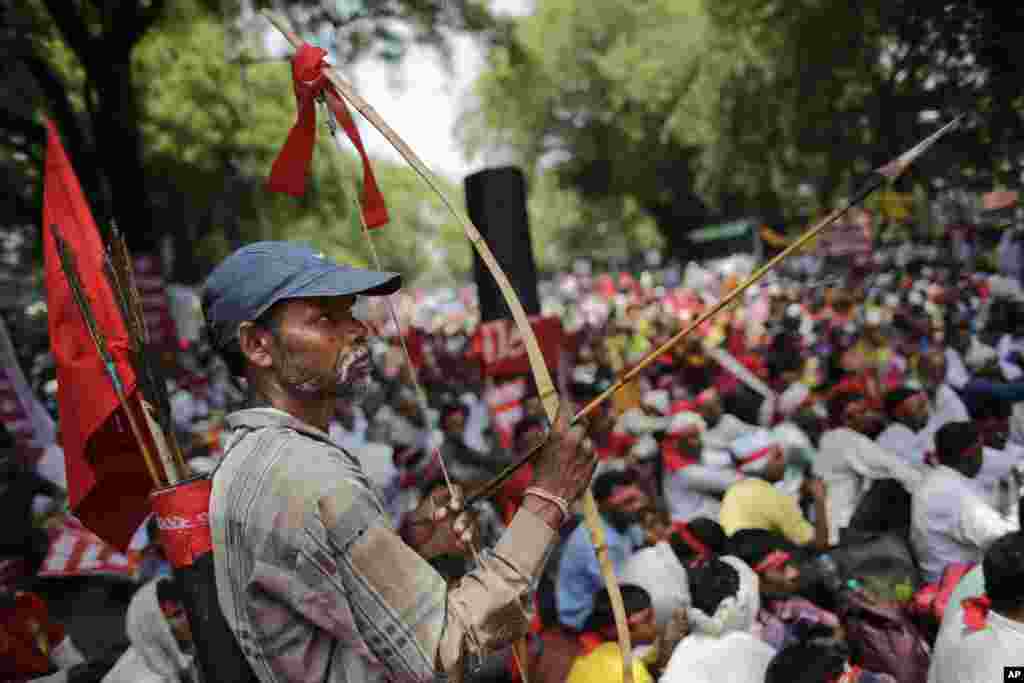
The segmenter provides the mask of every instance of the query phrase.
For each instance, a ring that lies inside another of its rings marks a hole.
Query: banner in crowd
[[[819,254],[830,257],[846,257],[870,255],[873,247],[873,219],[870,212],[859,208],[854,208],[849,211],[845,219],[834,224],[821,235],[818,244]]]
[[[513,380],[494,385],[485,393],[484,398],[491,411],[493,428],[498,437],[503,448],[509,449],[513,447],[513,440],[515,427],[524,416],[523,400],[527,393],[530,380],[526,378],[518,378]]]
[[[177,328],[171,312],[167,291],[167,284],[159,260],[153,256],[146,254],[133,257],[133,268],[145,323],[151,347],[156,350],[174,348],[177,343]]]
[[[36,398],[23,373],[6,327],[2,318],[0,318],[0,420],[8,430],[22,445],[23,450],[37,457],[47,445],[55,441],[55,424],[47,411]]]
[[[513,320],[505,319],[486,323],[479,326],[470,341],[468,357],[480,361],[485,375],[492,377],[525,374],[529,374],[531,370],[526,349],[518,329]],[[531,316],[530,322],[546,363],[552,372],[556,371],[560,361],[561,349],[564,343],[564,331],[560,319],[553,316]]]
[[[61,527],[52,533],[49,552],[39,572],[39,576],[49,578],[84,576],[104,576],[134,580],[138,571],[140,560],[140,551],[130,549],[126,554],[117,551],[83,526],[80,521],[71,516],[65,516]]]

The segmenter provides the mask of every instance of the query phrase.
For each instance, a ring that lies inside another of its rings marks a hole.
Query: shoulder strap
[[[229,512],[227,494],[243,463],[243,458],[232,456],[232,451],[241,439],[250,434],[252,430],[240,429],[233,433],[224,447],[224,455],[212,475],[212,488],[209,507],[217,599],[226,623],[240,646],[253,673],[253,681],[257,681],[257,664],[266,665],[257,659],[238,632],[252,633],[252,627],[244,610],[239,610],[228,572],[232,554],[230,550],[239,543],[228,531],[226,522]]]

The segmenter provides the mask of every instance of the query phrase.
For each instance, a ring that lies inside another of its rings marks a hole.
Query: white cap
[[[639,437],[630,449],[630,454],[640,460],[648,459],[658,455],[660,451],[658,443],[656,439],[648,433]]]
[[[668,413],[670,406],[670,399],[668,391],[664,390],[652,390],[644,393],[642,398],[642,402],[644,406],[652,409],[663,415]]]
[[[678,435],[696,428],[701,435],[706,431],[707,427],[706,423],[702,416],[694,412],[689,411],[686,411],[675,414],[672,418],[669,424],[668,433]]]

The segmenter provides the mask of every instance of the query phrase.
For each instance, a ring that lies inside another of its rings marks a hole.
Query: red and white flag
[[[137,576],[140,562],[140,551],[130,550],[126,553],[119,552],[83,526],[81,522],[70,516],[65,516],[62,526],[51,532],[51,539],[49,552],[39,572],[39,576],[48,578],[80,576],[107,576],[134,580]]]

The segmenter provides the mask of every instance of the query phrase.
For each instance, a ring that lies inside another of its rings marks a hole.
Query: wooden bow
[[[507,276],[498,263],[479,231],[442,191],[429,170],[412,149],[352,87],[332,66],[324,70],[327,78],[341,96],[378,130],[435,193],[456,220],[496,281],[511,312],[527,351],[529,362],[539,395],[549,420],[553,424],[558,413],[559,401],[555,386],[526,313]],[[603,525],[592,492],[588,489],[583,498],[585,522],[590,532],[605,583],[610,595],[623,659],[623,683],[632,683],[632,648],[620,589],[607,549]],[[283,19],[269,11],[263,11],[264,15],[296,49],[304,43],[287,25]]]

